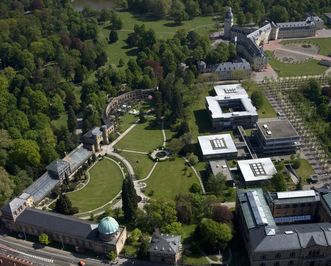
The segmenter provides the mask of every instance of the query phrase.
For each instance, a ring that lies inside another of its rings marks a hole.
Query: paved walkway
[[[148,152],[144,152],[132,150],[122,149],[117,149],[120,151],[126,152],[139,154],[148,155]]]

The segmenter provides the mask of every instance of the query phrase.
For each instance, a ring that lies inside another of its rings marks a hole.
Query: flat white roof
[[[213,135],[199,136],[198,139],[203,155],[219,155],[237,152],[237,149],[230,134],[220,134],[218,135]]]
[[[277,198],[280,199],[296,198],[307,197],[315,197],[316,195],[314,190],[301,190],[303,191],[299,191],[283,192],[277,192]]]
[[[238,166],[242,174],[245,181],[248,182],[257,181],[261,181],[270,179],[274,176],[273,175],[277,173],[277,171],[275,167],[270,158],[260,158],[256,159],[244,160],[238,161]]]
[[[229,97],[237,96],[248,97],[248,95],[246,91],[242,86],[241,84],[227,84],[225,85],[220,85],[214,86],[214,90],[217,96],[231,96]]]
[[[253,105],[250,98],[240,95],[234,95],[232,96],[207,96],[206,99],[208,106],[208,108],[211,113],[212,118],[229,118],[237,116],[256,116],[258,115],[256,109]],[[223,100],[224,102],[228,101],[230,101],[239,100],[244,108],[246,110],[242,111],[229,112],[225,113],[223,112],[220,104]]]

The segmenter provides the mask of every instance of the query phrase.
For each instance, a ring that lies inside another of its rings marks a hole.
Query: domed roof
[[[233,15],[231,7],[230,7],[228,11],[226,13],[225,18],[228,19],[232,19],[233,17]]]
[[[119,227],[119,225],[117,221],[114,218],[110,217],[104,217],[100,222],[98,226],[98,230],[101,234],[108,235],[113,234],[118,231]]]

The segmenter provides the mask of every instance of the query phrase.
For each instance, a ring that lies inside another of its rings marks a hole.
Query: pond
[[[85,7],[89,7],[98,10],[110,8],[112,8],[115,6],[116,0],[72,0],[72,4],[76,10],[80,11]]]

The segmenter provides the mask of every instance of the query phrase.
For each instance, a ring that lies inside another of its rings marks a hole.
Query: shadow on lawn
[[[199,134],[200,133],[209,133],[216,132],[215,130],[211,128],[210,120],[208,115],[208,111],[205,109],[199,109],[201,110],[196,110],[194,111],[195,123],[197,125]]]

